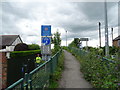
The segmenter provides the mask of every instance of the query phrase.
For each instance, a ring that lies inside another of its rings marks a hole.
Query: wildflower
[[[118,83],[118,86],[120,86],[120,83]]]

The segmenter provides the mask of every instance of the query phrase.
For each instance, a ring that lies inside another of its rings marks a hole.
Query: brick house
[[[22,41],[19,35],[0,35],[0,90],[7,87],[7,58],[9,58],[10,52],[13,51],[14,51],[15,46],[20,43],[22,43]]]
[[[113,42],[113,46],[118,47],[120,47],[120,35],[114,39]]]

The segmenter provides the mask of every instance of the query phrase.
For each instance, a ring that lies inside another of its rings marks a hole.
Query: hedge
[[[14,51],[10,53],[10,57],[19,57],[20,55],[20,57],[29,55],[34,54],[41,53],[41,50],[31,50],[29,51]]]
[[[35,59],[37,54],[41,54],[41,51],[39,50],[32,50],[28,51],[14,51],[10,53],[10,59],[8,59],[7,64],[8,64],[7,75],[7,86],[11,85],[12,84],[18,80],[22,77],[23,77],[24,73],[27,72],[29,73],[31,71],[35,68]],[[27,65],[27,67],[24,67],[24,65]],[[24,68],[23,72],[22,69],[22,68]]]

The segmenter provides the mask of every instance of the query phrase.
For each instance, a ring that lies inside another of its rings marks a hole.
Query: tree
[[[61,47],[61,40],[60,35],[61,35],[57,30],[57,32],[53,34],[52,42],[54,45],[54,49],[53,53],[56,53],[58,50],[59,52],[59,50]]]
[[[70,47],[74,47],[78,48],[80,40],[79,38],[74,38],[74,39],[69,45]]]
[[[37,44],[30,44],[29,46],[28,44],[28,49],[31,50],[39,50],[40,48],[41,47]]]
[[[73,40],[69,45],[69,47],[76,47],[76,45]]]

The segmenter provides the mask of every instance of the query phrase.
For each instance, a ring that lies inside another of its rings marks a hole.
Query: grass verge
[[[55,72],[54,73],[51,77],[50,79],[50,83],[49,88],[58,88],[59,87],[59,83],[58,82],[60,79],[62,75],[62,71],[64,70],[64,54],[62,50],[62,53],[58,61],[58,65]]]

